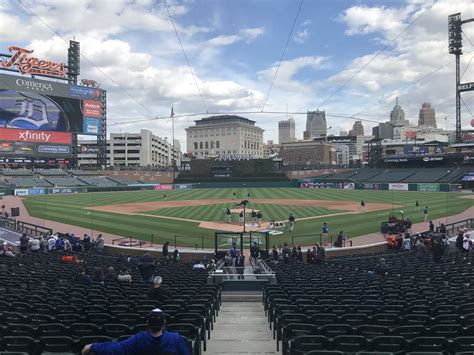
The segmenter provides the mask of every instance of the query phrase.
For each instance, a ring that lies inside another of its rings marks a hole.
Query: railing
[[[445,225],[448,235],[456,235],[459,228],[464,228],[473,229],[474,227],[474,218],[470,218],[468,219],[446,224]],[[436,227],[436,231],[439,232],[439,231],[440,226]],[[426,234],[430,232],[428,231],[424,232],[420,234]]]
[[[150,248],[162,246],[166,241],[167,238],[161,238],[161,241],[158,243],[154,240],[159,238],[152,233],[149,241],[141,240],[136,238],[130,237],[117,238],[112,240],[112,245],[116,245],[124,247],[129,247]],[[195,250],[204,250],[204,243],[205,237],[186,237],[186,241],[194,241],[194,243],[188,243],[188,245],[178,245],[177,241],[177,237],[175,234],[174,239],[174,248],[182,247],[195,248]]]
[[[27,235],[34,236],[38,237],[42,235],[47,237],[53,234],[53,229],[34,224],[14,219],[15,218],[7,218],[3,217],[0,221],[0,225],[5,228],[20,233],[26,233]]]
[[[293,235],[291,237],[291,245],[312,245],[312,243],[307,240],[312,238],[314,244],[317,243],[322,246],[326,247],[333,246],[334,241],[337,240],[337,236],[332,235],[328,235],[326,242],[321,233],[313,233],[315,234]],[[342,247],[352,247],[352,240],[346,238],[345,236],[342,243]],[[298,242],[299,239],[306,239],[306,241]],[[281,244],[280,247],[281,249]]]

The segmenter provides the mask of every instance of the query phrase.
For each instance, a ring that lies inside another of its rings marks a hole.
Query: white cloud
[[[255,28],[245,28],[240,30],[238,34],[230,35],[221,35],[211,38],[207,43],[212,46],[224,46],[233,44],[242,41],[249,43],[253,41],[264,33],[264,29],[261,27],[257,27]]]
[[[305,68],[309,68],[316,70],[325,68],[328,58],[319,56],[304,56],[285,61],[282,61],[278,71],[278,75],[275,84],[275,86],[281,89],[300,92],[309,92],[311,89],[311,84],[308,82],[297,80],[294,77],[298,72]],[[270,83],[273,78],[279,62],[274,62],[271,67],[257,73],[260,80]]]
[[[305,42],[309,36],[309,32],[307,28],[304,29],[300,31],[298,31],[294,37],[295,42],[299,43],[301,44]]]

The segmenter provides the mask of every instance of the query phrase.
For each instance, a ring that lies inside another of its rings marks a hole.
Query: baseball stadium
[[[172,108],[169,117],[127,119],[116,116],[118,107],[132,103],[149,110],[112,76],[89,60],[93,45],[82,54],[80,41],[68,41],[44,21],[46,2],[37,14],[22,1],[17,4],[65,42],[55,49],[54,60],[43,59],[40,42],[38,56],[30,47],[9,46],[0,57],[0,355],[52,355],[56,354],[139,355],[268,354],[297,355],[366,354],[451,355],[474,354],[474,243],[474,131],[466,126],[463,105],[470,114],[466,94],[474,90],[474,83],[462,79],[472,63],[463,61],[462,43],[467,25],[474,20],[461,13],[448,14],[449,54],[455,55],[455,121],[451,130],[436,127],[435,109],[427,102],[422,103],[417,127],[408,121],[397,96],[388,122],[375,121],[360,114],[342,115],[319,109],[291,114],[307,118],[302,140],[295,137],[295,121],[287,112],[264,110],[280,68],[291,71],[283,59],[291,39],[302,45],[303,31],[293,34],[304,0],[300,4],[279,64],[274,63],[271,83],[261,111],[210,111],[205,103],[206,90],[201,91],[189,60],[179,35],[185,31],[172,20],[189,2],[161,0],[148,11],[165,19],[179,44],[205,112],[175,115],[175,108],[187,106],[168,92],[160,98]],[[260,115],[278,115],[287,119],[278,122],[279,143],[263,141],[264,130],[256,125]],[[228,45],[238,41],[249,43],[265,32],[250,27],[231,38],[219,36],[210,43]],[[335,118],[351,121],[352,129],[334,136],[328,123]],[[186,149],[175,136],[175,119],[186,120]],[[146,123],[160,122],[159,135],[169,128],[171,138],[158,136]],[[400,35],[438,2],[420,9],[419,14]],[[120,16],[146,2],[128,2]],[[231,100],[223,93],[224,83],[219,81],[219,100]],[[81,73],[81,63],[87,65],[84,72],[99,78],[90,80]],[[380,52],[349,79],[345,85],[377,58]],[[60,47],[66,50],[64,61],[57,60]],[[372,134],[364,133],[364,123],[373,125]],[[194,26],[191,32],[213,32]],[[152,69],[139,75],[157,75]],[[151,55],[137,58],[138,64]]]

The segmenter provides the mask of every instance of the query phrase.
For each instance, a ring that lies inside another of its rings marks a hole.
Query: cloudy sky
[[[171,137],[171,119],[156,120],[152,118],[169,116],[172,105],[177,116],[204,112],[271,111],[278,113],[246,114],[266,130],[265,139],[277,139],[277,121],[286,118],[286,110],[297,113],[319,108],[326,110],[330,134],[351,128],[353,119],[337,117],[347,115],[365,119],[364,126],[369,129],[379,121],[386,121],[397,95],[410,122],[416,123],[421,102],[431,102],[435,107],[439,126],[453,129],[453,125],[444,119],[454,122],[454,57],[447,52],[447,15],[461,11],[463,19],[474,17],[474,0],[418,0],[392,1],[304,0],[272,89],[266,100],[269,89],[300,4],[300,0],[165,0],[195,76],[191,74],[162,0],[0,0],[0,52],[5,52],[11,44],[35,50],[36,55],[52,60],[66,61],[67,40],[74,38],[81,42],[82,60],[81,78],[96,79],[108,92],[108,106],[109,132],[135,132],[142,128],[152,129],[157,135]],[[464,82],[474,81],[474,23],[463,25],[464,53],[461,64]],[[463,125],[468,127],[474,111],[474,92],[463,95]],[[202,116],[176,117],[176,137],[185,145],[185,128]],[[306,118],[304,114],[292,114],[297,124],[297,137],[302,138]]]

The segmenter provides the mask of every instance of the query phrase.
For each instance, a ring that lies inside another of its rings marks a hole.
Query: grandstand
[[[106,177],[102,176],[80,176],[80,178],[79,179],[89,185],[100,187],[114,187],[119,185],[118,183]]]
[[[379,174],[364,180],[366,182],[373,183],[371,182],[378,183],[385,183],[400,182],[415,174],[415,170],[409,170],[411,169],[404,170],[396,169],[398,170],[392,169],[387,169]]]
[[[361,257],[342,257],[331,259],[322,265],[286,264],[271,265],[277,276],[277,285],[265,286],[263,297],[269,320],[278,344],[284,354],[327,354],[322,351],[334,351],[336,355],[366,351],[376,354],[406,354],[412,352],[444,354],[471,354],[474,350],[474,305],[472,301],[471,270],[472,254],[451,253],[445,257],[441,264],[425,263],[417,259],[414,253],[375,254]],[[380,257],[385,258],[391,270],[384,276],[369,277],[368,271],[373,270]]]
[[[16,187],[52,187],[53,185],[46,180],[42,178],[34,177],[18,176],[14,176],[16,177],[10,177],[4,180],[10,185]]]
[[[78,254],[81,264],[69,264],[61,261],[62,253],[38,253],[21,258],[22,267],[18,268],[18,258],[0,257],[0,277],[2,285],[2,298],[0,302],[0,311],[2,315],[2,337],[0,346],[3,351],[18,352],[22,354],[44,354],[48,353],[77,354],[85,344],[115,339],[125,339],[138,332],[147,329],[144,318],[152,309],[159,307],[168,314],[168,330],[178,331],[185,336],[192,354],[200,354],[208,339],[221,304],[221,292],[218,286],[206,284],[207,270],[192,270],[192,263],[158,265],[155,272],[163,277],[163,285],[173,293],[173,298],[164,302],[159,302],[149,299],[145,293],[151,286],[141,282],[137,269],[137,262],[133,257],[130,262],[118,260],[118,255]],[[83,265],[87,274],[91,274],[96,267],[106,269],[113,266],[117,270],[124,267],[131,271],[132,283],[108,282],[104,284],[99,282],[84,283],[79,274]]]
[[[67,177],[46,177],[45,179],[54,186],[63,187],[86,186],[88,184],[75,177],[65,176]]]
[[[137,184],[140,183],[136,180],[134,180],[122,177],[112,176],[108,176],[107,178],[121,185],[130,185]]]

